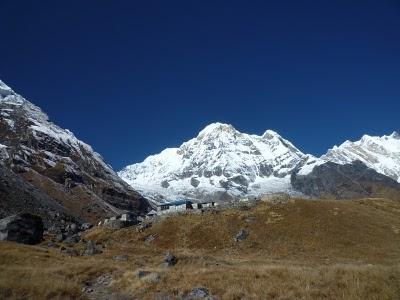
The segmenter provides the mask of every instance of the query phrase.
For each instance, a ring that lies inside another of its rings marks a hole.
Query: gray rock
[[[52,248],[57,246],[53,241],[49,241],[46,243],[46,247]]]
[[[253,216],[244,216],[240,218],[247,223],[251,223],[255,222],[256,218]]]
[[[150,273],[142,278],[144,280],[147,282],[152,283],[157,283],[159,282],[161,278],[159,273],[155,272],[150,272]]]
[[[237,242],[244,240],[248,237],[248,233],[245,229],[241,229],[236,235],[234,239]]]
[[[87,256],[91,256],[93,255],[102,253],[102,251],[98,249],[97,250],[96,244],[92,241],[90,240],[86,242],[84,252],[83,250],[83,255]]]
[[[83,231],[91,229],[93,226],[92,224],[88,223],[83,223],[80,227],[81,230]]]
[[[132,225],[132,223],[128,221],[123,221],[119,219],[109,219],[111,220],[107,220],[104,224],[104,226],[110,229],[121,229]]]
[[[152,225],[152,223],[150,222],[143,222],[137,226],[136,229],[137,232],[142,232],[146,229],[150,228]]]
[[[199,180],[194,177],[192,177],[190,181],[190,183],[192,186],[197,188],[199,186],[200,182]]]
[[[148,244],[155,240],[156,236],[155,238],[155,235],[151,234],[147,236],[146,236],[144,241],[145,241],[146,244]]]
[[[167,251],[165,256],[163,260],[164,263],[165,264],[163,265],[168,267],[176,265],[176,264],[178,261],[177,257],[172,254],[171,252]]]
[[[60,226],[58,226],[55,224],[53,224],[53,225],[49,227],[47,231],[48,231],[48,233],[56,235],[57,234],[62,234],[62,230]]]
[[[29,214],[30,213],[23,213],[21,214],[13,215],[0,220],[0,240],[13,241],[18,243],[31,244],[36,244],[41,242],[43,238],[44,226],[41,217]]]
[[[72,224],[67,225],[66,230],[71,233],[74,234],[76,234],[79,230],[78,226],[74,223],[70,223]]]
[[[141,279],[146,276],[150,274],[150,272],[142,270],[138,270],[136,273],[136,276],[140,279]]]
[[[95,284],[100,285],[108,285],[110,284],[112,280],[112,276],[108,274],[104,274],[100,276],[96,279]]]
[[[81,291],[83,292],[81,293],[92,293],[93,292],[93,288],[89,286],[84,286],[86,287],[83,287]]]
[[[228,180],[235,183],[239,185],[246,186],[246,188],[249,184],[247,179],[242,175],[235,175],[237,176],[230,177]]]
[[[69,245],[73,245],[79,242],[81,238],[80,237],[79,235],[75,234],[70,236],[69,236],[62,242],[65,244]]]
[[[128,256],[126,255],[117,255],[113,257],[113,260],[120,261],[126,261],[128,260]]]
[[[163,181],[162,180],[161,185],[163,188],[168,188],[169,186],[169,185],[168,181]]]
[[[60,250],[61,253],[66,255],[75,257],[79,255],[78,251],[74,250],[76,249],[70,248],[61,247]]]
[[[172,300],[173,298],[168,294],[164,292],[157,292],[155,296],[155,300]]]
[[[55,241],[57,242],[61,242],[65,239],[65,235],[61,233],[59,234],[57,234],[54,238]]]
[[[194,298],[204,298],[208,296],[209,296],[209,292],[206,288],[200,287],[192,289],[188,296]]]

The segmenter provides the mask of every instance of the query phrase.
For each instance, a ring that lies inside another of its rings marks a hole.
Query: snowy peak
[[[227,193],[234,196],[238,196],[250,193],[258,194],[274,187],[285,185],[285,190],[288,184],[290,173],[300,165],[304,164],[309,158],[289,142],[272,130],[268,130],[261,136],[242,133],[235,129],[232,125],[220,123],[214,123],[207,126],[194,138],[182,144],[179,148],[167,149],[156,155],[150,156],[143,162],[126,167],[118,174],[128,183],[149,197],[155,199],[152,194],[156,193],[162,198],[182,196],[189,198],[197,198],[211,195]],[[274,185],[264,183],[275,180]]]
[[[4,90],[10,90],[12,89],[8,86],[0,79],[0,88]]]
[[[262,136],[262,137],[267,139],[271,139],[275,137],[280,138],[281,136],[276,132],[272,130],[268,129],[269,130],[266,130]]]
[[[0,81],[0,97],[2,96],[6,96],[11,94],[13,93],[12,89],[8,86],[1,80]]]
[[[395,131],[389,136],[392,138],[396,139],[400,139],[400,133]]]
[[[399,182],[400,182],[400,135],[396,132],[394,132],[390,135],[385,135],[381,137],[377,136],[363,135],[361,139],[354,142],[350,141],[346,141],[339,146],[336,146],[331,149],[324,155],[320,158],[326,161],[330,161],[341,164],[351,163],[358,160],[364,163],[364,164],[380,173],[392,178]]]
[[[202,130],[199,133],[197,137],[200,139],[206,136],[211,135],[216,135],[224,133],[231,134],[240,133],[232,126],[233,125],[216,122],[208,125]]]

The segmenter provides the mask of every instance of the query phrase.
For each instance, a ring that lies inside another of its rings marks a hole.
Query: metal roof
[[[171,201],[163,203],[161,203],[157,206],[169,205],[167,206],[176,206],[186,204],[192,204],[192,202],[187,200],[174,200],[176,201]]]

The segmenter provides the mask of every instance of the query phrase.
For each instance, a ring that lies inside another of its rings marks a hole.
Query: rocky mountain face
[[[43,221],[47,229],[53,225],[61,226],[63,222],[71,223],[79,223],[84,222],[79,217],[64,207],[52,198],[34,186],[29,182],[2,165],[0,165],[0,219],[22,212],[28,212],[42,217]]]
[[[353,162],[344,164],[339,164],[332,162],[326,162],[315,165],[310,173],[294,172],[291,177],[291,183],[294,189],[301,192],[306,195],[318,198],[353,198],[377,196],[388,196],[388,191],[396,193],[400,196],[400,184],[392,178],[379,173],[375,170],[366,166],[363,162],[357,160]]]
[[[79,140],[69,130],[63,129],[51,122],[46,114],[39,108],[16,93],[0,80],[0,161],[7,178],[15,176],[29,184],[29,188],[34,190],[40,196],[33,202],[38,203],[39,207],[44,203],[52,203],[51,206],[56,210],[62,207],[63,212],[86,221],[93,221],[126,210],[135,211],[139,213],[146,212],[149,204],[144,198],[123,181],[116,174],[90,146]],[[2,206],[8,207],[5,211],[9,212],[15,206],[15,211],[19,205],[19,198],[5,197],[2,201]],[[22,192],[26,189],[21,186]]]
[[[379,137],[364,135],[360,140],[355,142],[347,141],[337,147],[336,146],[329,150],[326,154],[321,157],[321,159],[341,164],[351,163],[355,161],[360,161],[369,167],[380,173],[400,182],[400,134],[394,131],[391,135]]]
[[[356,142],[352,148],[336,147],[320,158],[302,152],[291,143],[272,130],[267,130],[262,136],[241,133],[229,124],[214,123],[208,126],[201,131],[196,138],[184,143],[178,148],[167,149],[159,154],[150,156],[142,162],[128,166],[117,174],[133,187],[155,202],[181,198],[196,200],[229,200],[242,197],[255,196],[277,192],[317,197],[328,195],[338,198],[365,196],[370,189],[367,185],[398,187],[397,183],[400,165],[397,133],[388,137],[376,138],[369,137],[369,142]],[[352,184],[348,184],[348,177],[352,178]],[[333,191],[337,185],[337,192]]]

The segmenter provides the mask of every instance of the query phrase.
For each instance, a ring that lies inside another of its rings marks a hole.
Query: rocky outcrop
[[[7,241],[11,241],[19,243],[29,244],[33,245],[41,242],[43,238],[43,234],[44,228],[42,220],[39,216],[37,216],[27,213],[10,216],[0,220],[0,240]]]
[[[377,187],[394,189],[400,191],[400,184],[391,178],[381,174],[368,167],[360,161],[356,161],[348,164],[339,164],[331,162],[327,162],[323,164],[314,167],[310,173],[303,175],[294,172],[291,177],[291,185],[297,190],[311,197],[334,197],[339,199],[364,197],[373,196]]]

